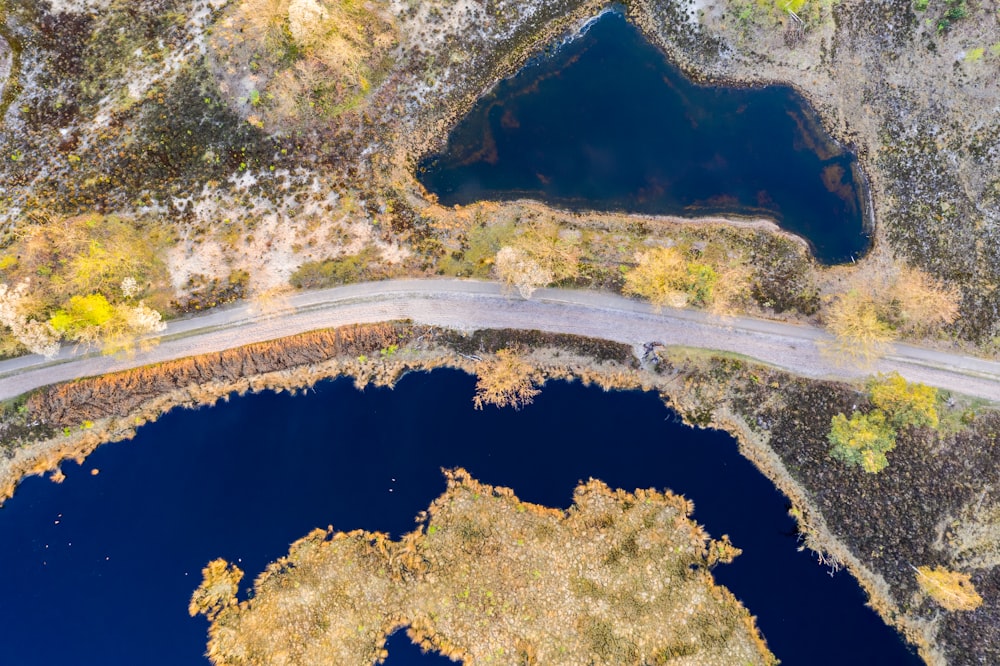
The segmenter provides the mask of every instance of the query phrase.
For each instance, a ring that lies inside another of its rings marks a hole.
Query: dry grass
[[[945,609],[951,611],[971,611],[982,605],[983,599],[976,591],[970,579],[970,575],[952,571],[939,567],[932,568],[924,566],[914,568],[920,588]]]
[[[209,655],[215,664],[371,664],[384,658],[386,634],[404,625],[415,642],[467,663],[573,665],[586,663],[615,665],[663,663],[676,658],[699,664],[774,664],[750,617],[726,589],[715,586],[706,566],[739,554],[726,540],[712,541],[689,516],[693,506],[680,496],[649,490],[626,493],[593,480],[576,488],[574,506],[566,512],[523,503],[508,489],[482,485],[461,470],[448,473],[448,491],[432,504],[426,523],[397,542],[374,533],[316,531],[292,545],[289,555],[272,565],[256,581],[253,600],[235,604],[232,595],[220,600],[218,592],[230,588],[223,562],[216,561],[194,601],[207,600],[204,611],[197,603],[191,609],[215,616],[210,631]]]
[[[477,363],[475,369],[477,377],[476,394],[473,400],[476,409],[483,409],[484,405],[489,404],[499,407],[512,407],[516,410],[532,402],[533,398],[540,392],[536,387],[538,380],[534,368],[519,357],[515,351],[508,349],[502,349],[497,352],[494,358]]]

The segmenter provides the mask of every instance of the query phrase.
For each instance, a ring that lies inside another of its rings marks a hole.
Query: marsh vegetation
[[[694,507],[682,497],[653,490],[616,491],[595,480],[578,486],[568,512],[521,502],[510,489],[487,486],[476,482],[463,470],[447,472],[448,490],[431,505],[419,528],[395,541],[380,533],[318,530],[291,545],[288,556],[274,563],[255,581],[253,598],[239,603],[236,596],[242,572],[220,559],[209,564],[191,602],[191,614],[203,613],[212,620],[208,653],[215,664],[267,664],[283,658],[301,664],[373,664],[383,660],[386,636],[402,626],[420,646],[468,663],[527,664],[606,664],[610,666],[667,662],[681,657],[707,664],[776,664],[757,632],[752,619],[729,592],[714,585],[709,568],[740,553],[724,538],[714,542],[689,516]]]

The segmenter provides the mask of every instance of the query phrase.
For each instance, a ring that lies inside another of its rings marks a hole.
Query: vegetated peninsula
[[[577,487],[571,509],[563,511],[521,502],[510,489],[482,485],[461,470],[447,472],[448,490],[433,503],[416,530],[395,541],[382,533],[316,531],[291,545],[289,555],[272,564],[255,582],[253,598],[240,602],[235,598],[243,572],[222,560],[213,561],[203,570],[204,580],[191,599],[191,614],[204,613],[212,621],[208,654],[214,664],[376,664],[387,656],[383,648],[387,635],[402,627],[423,647],[469,663],[576,665],[586,663],[618,666],[659,663],[738,664],[777,664],[758,634],[753,619],[728,591],[713,584],[710,568],[739,554],[726,538],[713,542],[689,516],[694,506],[682,497],[653,490],[615,491],[594,479]]]
[[[788,82],[809,99],[825,130],[854,151],[870,185],[870,252],[843,266],[821,266],[804,243],[765,220],[714,218],[695,221],[626,213],[571,212],[528,201],[441,207],[415,178],[421,159],[445,146],[449,132],[485,91],[610,6],[597,0],[338,2],[327,0],[0,0],[0,355],[52,354],[68,343],[141,353],[166,320],[248,298],[262,311],[281,313],[286,292],[399,276],[452,276],[499,280],[526,298],[545,285],[618,292],[663,305],[823,326],[836,337],[828,351],[846,361],[873,365],[897,341],[994,357],[1000,333],[1000,119],[997,115],[1000,18],[996,1],[626,0],[621,11],[688,74],[715,83]],[[929,663],[1000,663],[1000,481],[996,462],[997,416],[988,406],[941,392],[928,398],[941,418],[904,419],[883,404],[882,379],[855,385],[796,377],[748,361],[664,346],[615,355],[604,385],[654,388],[669,396],[691,423],[722,426],[739,434],[751,456],[793,500],[809,544],[849,566],[874,596],[881,616],[905,630]],[[440,342],[445,352],[416,337],[390,335],[340,359],[316,340],[277,342],[234,350],[192,349],[206,356],[119,376],[56,387],[3,405],[0,468],[48,470],[174,405],[208,403],[229,391],[306,385],[320,377],[349,371],[363,382],[400,371],[394,345],[428,364],[511,358],[497,352],[514,345],[535,367],[543,363],[544,334],[508,332]],[[583,353],[555,373],[588,376],[602,356]],[[900,393],[923,400],[928,394],[903,382]]]

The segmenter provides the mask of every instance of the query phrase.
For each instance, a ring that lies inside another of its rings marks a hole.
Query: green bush
[[[878,375],[867,383],[868,396],[874,408],[870,413],[854,411],[849,418],[841,413],[832,418],[828,439],[832,446],[829,455],[850,465],[861,465],[868,473],[877,473],[888,465],[886,453],[895,447],[898,430],[909,427],[923,427],[938,428],[940,423],[937,408],[939,398],[937,389],[918,383],[909,383],[896,372],[886,375]]]
[[[855,412],[848,419],[843,413],[833,417],[828,438],[832,446],[830,452],[831,456],[850,465],[861,465],[866,472],[877,473],[889,465],[885,454],[894,448],[896,443],[896,432],[880,410],[867,414]]]
[[[380,268],[381,257],[379,251],[374,246],[368,246],[358,253],[320,261],[306,262],[291,276],[290,281],[293,286],[300,289],[313,289],[353,283],[385,277],[385,271]]]

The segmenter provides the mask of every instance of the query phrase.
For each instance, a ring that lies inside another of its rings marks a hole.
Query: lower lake
[[[418,179],[447,206],[485,200],[535,199],[566,208],[689,216],[733,214],[772,219],[785,229],[807,239],[820,262],[834,264],[860,257],[870,245],[865,226],[865,187],[855,157],[831,139],[808,102],[787,85],[752,88],[696,84],[682,74],[619,13],[611,11],[601,16],[580,36],[532,62],[484,96],[454,128],[442,153],[428,156],[419,166]]]
[[[732,564],[715,567],[713,575],[749,608],[774,654],[786,665],[920,664],[918,657],[864,603],[864,595],[846,571],[831,576],[809,553],[799,551],[787,500],[737,451],[736,441],[723,432],[688,428],[652,393],[603,391],[575,383],[553,382],[523,411],[472,408],[475,378],[454,370],[409,374],[393,389],[356,390],[350,380],[327,381],[300,396],[267,393],[236,398],[211,408],[173,412],[140,429],[135,440],[102,446],[80,466],[66,463],[64,483],[28,478],[0,511],[0,635],[3,665],[51,664],[152,665],[205,664],[207,620],[187,616],[187,604],[205,563],[222,556],[246,570],[245,588],[272,561],[286,554],[289,544],[316,527],[379,530],[397,536],[413,529],[415,516],[446,489],[441,468],[462,466],[481,482],[510,487],[525,501],[566,508],[578,481],[596,477],[618,488],[670,488],[695,502],[694,518],[715,538],[727,533],[743,552]],[[451,663],[438,655],[420,655],[400,631],[389,640],[389,666]]]

